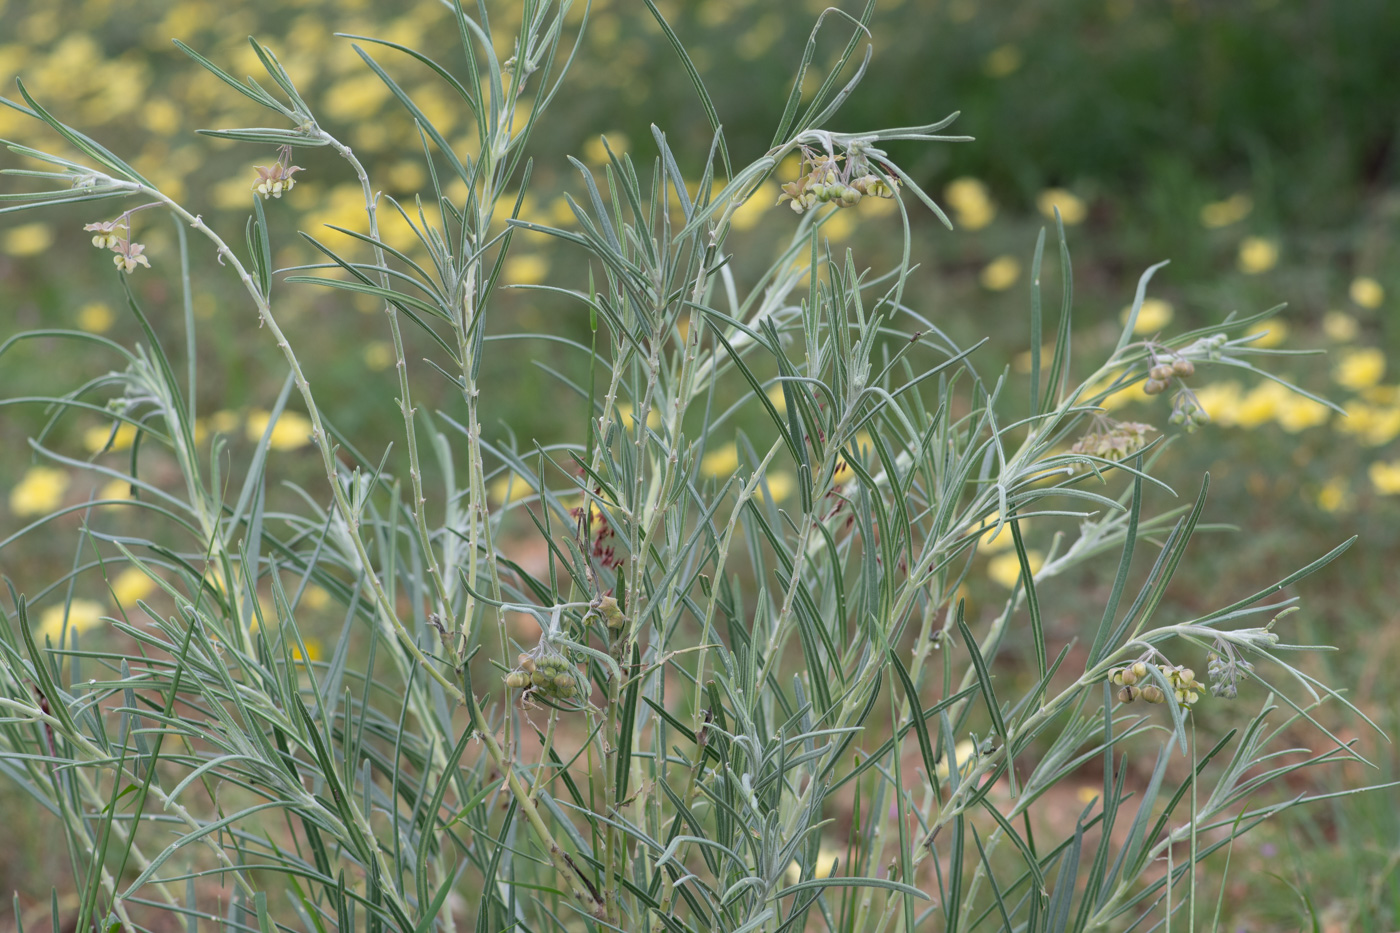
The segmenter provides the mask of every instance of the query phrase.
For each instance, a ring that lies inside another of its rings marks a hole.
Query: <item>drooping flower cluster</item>
[[[838,207],[853,207],[864,197],[893,198],[895,193],[893,180],[872,166],[869,158],[861,148],[853,145],[845,155],[822,153],[803,147],[803,175],[794,181],[784,184],[778,202],[789,201],[793,210],[800,214],[821,204],[834,204]]]
[[[84,225],[84,230],[93,233],[92,244],[99,249],[110,249],[114,254],[114,264],[125,272],[130,273],[139,265],[150,268],[149,259],[144,254],[144,245],[130,240],[129,211],[115,220]]]
[[[1165,692],[1155,679],[1146,662],[1138,661],[1130,665],[1112,669],[1109,673],[1109,682],[1120,687],[1117,697],[1120,702],[1127,703],[1140,699],[1152,704],[1163,704],[1167,698]],[[1189,708],[1200,699],[1202,685],[1195,679],[1194,670],[1180,665],[1163,664],[1153,665],[1171,688],[1175,699],[1181,706]]]
[[[295,183],[293,176],[296,172],[304,170],[299,166],[291,165],[291,146],[285,145],[280,147],[277,161],[272,166],[255,166],[259,181],[252,188],[265,199],[270,197],[279,198],[286,192],[291,190]]]
[[[1091,456],[1112,460],[1124,460],[1146,446],[1148,433],[1156,430],[1153,425],[1137,422],[1121,422],[1110,419],[1103,419],[1099,428],[1081,437],[1071,448],[1071,453]]]
[[[1211,681],[1210,690],[1212,695],[1226,699],[1234,699],[1237,695],[1238,689],[1237,684],[1242,674],[1253,671],[1253,665],[1249,662],[1234,656],[1233,652],[1227,650],[1224,655],[1213,652],[1208,656],[1208,675]]]
[[[563,700],[574,698],[579,694],[578,672],[565,656],[561,653],[546,639],[541,639],[540,644],[527,653],[520,653],[517,660],[517,668],[506,675],[505,684],[508,688],[524,690],[526,696],[537,694],[556,699]]]

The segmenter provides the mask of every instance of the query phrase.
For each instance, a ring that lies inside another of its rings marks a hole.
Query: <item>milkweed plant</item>
[[[1271,311],[1144,341],[1132,336],[1153,269],[1142,275],[1121,339],[1091,370],[1071,355],[1072,273],[1062,224],[1035,244],[1026,333],[1031,348],[1054,344],[1047,365],[1033,353],[1029,377],[984,373],[911,287],[911,212],[943,213],[889,151],[965,141],[932,125],[846,132],[840,110],[870,63],[867,20],[829,9],[815,24],[765,152],[735,152],[695,66],[653,2],[645,0],[712,126],[708,151],[676,154],[659,126],[646,159],[611,152],[598,173],[577,160],[571,223],[557,229],[520,214],[533,163],[566,156],[528,149],[579,45],[568,1],[525,0],[514,33],[456,5],[461,54],[452,68],[391,40],[347,37],[414,122],[429,181],[411,204],[382,196],[352,149],[325,129],[270,49],[250,39],[267,78],[240,80],[184,44],[191,61],[266,110],[268,126],[201,130],[261,155],[243,230],[219,230],[27,92],[5,103],[59,134],[56,152],[10,142],[3,211],[61,210],[113,259],[130,339],[45,330],[10,335],[0,354],[38,337],[85,340],[109,352],[116,368],[50,398],[31,455],[126,491],[69,505],[3,538],[10,549],[45,531],[74,536],[74,564],[54,580],[10,580],[0,643],[0,769],[60,826],[70,857],[77,929],[143,930],[159,912],[232,930],[647,931],[651,933],[1204,928],[1219,913],[1233,841],[1263,820],[1311,798],[1274,791],[1298,770],[1360,757],[1314,713],[1345,698],[1295,665],[1284,588],[1335,559],[1348,541],[1272,585],[1190,619],[1163,599],[1210,506],[1207,485],[1160,515],[1143,506],[1165,435],[1107,417],[1102,400],[1141,381],[1175,434],[1206,419],[1189,386],[1196,370],[1227,366],[1263,375],[1249,328]],[[279,308],[293,288],[365,295],[381,306],[402,433],[390,450],[369,450],[336,427],[337,401],[318,392],[303,367],[319,348],[289,340]],[[196,425],[197,279],[209,274],[238,284],[247,326],[282,353],[288,378],[260,442],[246,452]],[[566,349],[568,371],[544,368],[580,414],[569,436],[531,439],[484,430],[512,386],[482,378],[482,357],[545,335]],[[319,146],[363,190],[364,229],[304,233],[318,260],[278,269],[268,220],[284,192],[319,180],[292,160]],[[513,239],[529,231],[556,238],[590,270],[585,280],[534,285],[572,308],[571,330],[518,335],[492,311]],[[890,269],[863,267],[861,249],[833,250],[822,225],[884,199],[905,245]],[[120,605],[98,634],[36,625],[36,614],[134,570],[151,593]],[[786,246],[761,275],[735,262],[734,215],[773,179]],[[1047,622],[1046,582],[1095,560],[1117,569],[1100,607],[1066,633]],[[125,431],[178,468],[159,475],[61,449],[65,422]],[[431,75],[475,122],[475,146],[454,148],[378,59]],[[1021,579],[995,611],[969,611],[965,584],[980,546],[1004,534],[1013,542]],[[291,488],[267,453],[278,420],[305,422],[323,477]],[[308,654],[305,603],[313,589],[329,594],[344,623],[325,659]],[[151,275],[170,280],[170,309],[145,307],[127,283]],[[1063,295],[1046,325],[1041,264],[1055,266]],[[141,232],[165,221],[179,232],[164,255],[143,246]],[[1192,718],[1214,705],[1225,734],[1200,744]],[[738,462],[714,476],[703,457],[734,438]],[[845,37],[828,70],[815,66],[819,35]],[[413,232],[411,248],[380,235],[387,211]],[[414,398],[445,378],[451,400],[430,412]],[[405,350],[408,327],[426,333],[427,360]],[[1067,786],[1095,785],[1055,822]],[[527,567],[518,548],[533,538],[548,557]],[[1316,731],[1321,749],[1291,747],[1300,728]]]

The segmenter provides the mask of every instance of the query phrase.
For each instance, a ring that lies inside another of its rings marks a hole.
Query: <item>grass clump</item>
[[[267,80],[241,80],[188,47],[193,62],[269,112],[271,124],[203,131],[271,154],[249,182],[250,215],[237,239],[21,90],[16,108],[62,138],[53,150],[9,146],[43,168],[7,169],[22,189],[4,195],[11,211],[83,204],[95,247],[111,253],[134,340],[29,331],[2,346],[62,335],[107,347],[119,367],[48,399],[50,428],[32,442],[34,455],[121,491],[51,512],[3,543],[57,529],[74,542],[72,569],[55,582],[12,581],[0,664],[2,768],[61,824],[70,853],[78,928],[143,929],[157,912],[244,929],[459,929],[840,930],[1121,929],[1168,920],[1204,924],[1224,887],[1198,867],[1265,818],[1303,801],[1270,792],[1297,770],[1357,756],[1311,713],[1339,693],[1291,664],[1281,589],[1336,558],[1345,542],[1272,585],[1190,618],[1162,609],[1168,585],[1207,513],[1207,481],[1189,506],[1153,513],[1144,503],[1163,438],[1150,424],[1112,420],[1099,403],[1132,385],[1169,399],[1168,421],[1189,431],[1205,414],[1188,383],[1200,368],[1261,374],[1254,315],[1175,335],[1134,338],[1153,268],[1143,275],[1117,345],[1084,379],[1072,375],[1072,271],[1062,223],[1048,264],[1043,230],[1031,262],[1027,345],[1055,348],[1023,377],[985,375],[910,292],[909,209],[944,213],[889,153],[894,143],[955,143],[939,123],[854,133],[831,129],[869,62],[866,21],[829,10],[813,29],[766,152],[732,152],[712,100],[675,32],[648,2],[712,125],[705,153],[675,152],[659,127],[649,164],[610,150],[599,174],[580,163],[571,230],[519,216],[533,166],[525,151],[577,48],[566,4],[526,3],[511,39],[480,9],[456,12],[463,63],[453,70],[405,45],[357,36],[359,56],[413,120],[427,181],[412,203],[382,196],[351,147],[325,129],[270,49],[251,41]],[[303,285],[380,303],[403,434],[393,449],[367,452],[336,426],[336,401],[315,391],[316,345],[293,345],[279,315],[279,293]],[[246,310],[285,358],[286,383],[249,450],[198,418],[194,299],[200,275],[236,277]],[[530,285],[565,298],[586,327],[554,335],[515,332],[491,313],[517,236],[561,239],[587,260],[587,282]],[[481,378],[484,358],[544,338],[566,346],[565,364],[540,367],[578,417],[568,436],[530,439],[482,428],[511,386]],[[273,238],[280,195],[317,180],[292,159],[307,147],[336,153],[360,186],[364,226],[302,233],[316,261],[282,265]],[[736,274],[734,219],[791,155],[800,168],[781,188],[793,214],[786,249],[757,277]],[[891,269],[864,269],[856,249],[833,253],[822,227],[875,201],[893,202],[906,247]],[[456,147],[375,58],[404,55],[472,113],[476,144]],[[1097,559],[1117,562],[1099,618],[1053,625],[1053,580]],[[993,612],[969,613],[962,588],[977,550],[1009,540],[1011,596]],[[88,460],[47,442],[72,421],[109,428]],[[289,448],[309,438],[320,478],[294,483],[275,454]],[[1232,728],[1199,744],[1193,708],[1229,699]],[[141,275],[168,275],[183,296],[151,309],[128,285]],[[1046,817],[1089,770],[1098,784],[1068,823]],[[137,236],[163,216],[179,232],[173,254],[154,256]],[[1321,731],[1323,750],[1300,756],[1280,748],[1301,722]],[[453,403],[430,413],[413,402],[426,379],[449,384]],[[819,37],[846,40],[830,69],[814,72]],[[311,631],[333,615],[341,625],[330,649],[317,649]],[[1046,322],[1040,284],[1055,275],[1060,309]],[[77,596],[92,589],[116,599],[107,617]],[[387,215],[409,240],[385,236]]]

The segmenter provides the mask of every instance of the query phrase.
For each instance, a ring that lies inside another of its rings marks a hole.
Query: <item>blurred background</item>
[[[1400,5],[1392,0],[882,0],[871,25],[874,56],[866,79],[829,126],[841,131],[926,123],[961,110],[952,131],[975,142],[893,148],[892,154],[950,213],[952,233],[911,202],[916,270],[905,298],[963,345],[989,334],[978,368],[1024,378],[1030,367],[1028,269],[1038,230],[1060,209],[1074,262],[1077,376],[1109,352],[1142,270],[1164,258],[1139,325],[1142,335],[1169,334],[1287,303],[1258,342],[1327,355],[1278,357],[1272,369],[1347,409],[1346,418],[1285,391],[1202,370],[1192,382],[1214,421],[1167,449],[1160,474],[1185,497],[1211,472],[1210,521],[1235,523],[1194,545],[1166,610],[1186,613],[1229,602],[1288,573],[1353,534],[1361,540],[1335,564],[1289,591],[1304,598],[1286,640],[1335,643],[1341,650],[1306,662],[1394,735],[1400,730],[1394,671],[1400,663],[1400,375],[1389,363],[1400,340]],[[376,188],[408,205],[429,188],[416,133],[392,96],[338,32],[387,38],[420,49],[452,68],[460,59],[449,12],[438,3],[278,2],[63,0],[42,4],[0,0],[0,87],[14,100],[17,75],[41,103],[108,146],[240,244],[256,165],[271,165],[276,152],[195,135],[194,129],[262,125],[268,117],[195,65],[169,41],[176,36],[239,77],[263,72],[244,38],[253,34],[277,52],[307,100],[367,163]],[[595,0],[574,69],[532,139],[533,174],[521,215],[564,228],[574,222],[561,193],[583,189],[566,153],[596,168],[607,162],[601,139],[650,166],[654,122],[698,178],[710,127],[664,36],[639,3]],[[1391,930],[1400,923],[1400,797],[1385,791],[1334,805],[1320,803],[1252,834],[1232,873],[1231,915],[1242,929]],[[766,151],[804,44],[826,1],[676,0],[661,5],[707,82],[738,165]],[[132,345],[137,336],[108,255],[92,248],[82,225],[111,218],[98,206],[0,215],[0,321],[5,336],[32,328],[73,327]],[[282,287],[278,312],[319,390],[340,429],[373,452],[400,436],[388,330],[374,305],[339,293]],[[199,405],[208,430],[256,440],[286,370],[233,280],[196,249]],[[90,496],[92,480],[32,456],[26,442],[49,425],[42,404],[0,409],[0,540],[51,510]],[[318,151],[296,151],[297,187],[268,207],[281,266],[315,261],[299,230],[349,246],[324,224],[364,229],[358,184],[346,166]],[[493,353],[487,378],[507,384],[484,427],[494,438],[560,439],[581,417],[530,364],[555,352],[544,342]],[[66,393],[119,363],[99,347],[45,338],[0,355],[0,396]],[[134,218],[152,264],[129,280],[178,357],[182,339],[175,227],[152,211]],[[822,229],[861,266],[887,268],[899,255],[899,221],[887,201],[842,212]],[[794,222],[774,201],[791,165],[741,213],[729,244],[739,276],[764,269]],[[383,47],[367,47],[454,143],[475,150],[471,116],[426,69]],[[517,236],[505,271],[507,281],[587,287],[587,266],[580,255],[542,236]],[[54,534],[0,549],[0,572],[31,594],[72,565],[73,520]],[[587,334],[578,308],[535,291],[499,292],[500,328]],[[1396,778],[1396,750],[1327,707],[1319,715],[1379,765],[1331,770],[1331,789]],[[43,901],[62,864],[23,842],[0,853],[0,889]],[[130,437],[109,440],[102,420],[65,418],[49,429],[48,447],[121,466]],[[1076,610],[1097,611],[1112,567],[1057,581],[1044,599],[1062,636],[1077,632]],[[294,421],[274,441],[276,469],[315,486],[320,467]],[[990,549],[970,598],[994,610],[1015,578],[1015,557]],[[0,783],[0,825],[36,842],[49,828],[13,788]],[[1167,401],[1126,393],[1114,398],[1115,415],[1166,426]],[[0,108],[0,138],[53,145],[26,116]],[[837,54],[850,29],[829,16],[818,59]],[[443,383],[423,380],[419,405],[451,398]],[[1231,713],[1204,707],[1197,715],[1215,729],[1229,725]],[[431,354],[422,333],[410,333],[410,359]],[[4,153],[2,167],[36,167]],[[94,588],[91,616],[107,611]],[[408,236],[390,217],[387,237]]]

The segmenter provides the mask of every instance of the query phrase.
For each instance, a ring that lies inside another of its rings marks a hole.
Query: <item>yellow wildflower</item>
[[[1385,373],[1386,362],[1383,352],[1377,347],[1363,347],[1342,352],[1334,367],[1334,379],[1341,386],[1352,391],[1359,391],[1379,384]]]
[[[1171,303],[1157,298],[1145,298],[1140,308],[1134,328],[1134,334],[1142,335],[1156,333],[1170,323],[1174,314],[1174,309]],[[1130,305],[1123,308],[1119,315],[1120,323],[1126,326],[1132,307]]]
[[[31,516],[49,513],[60,506],[70,481],[68,476],[63,470],[46,466],[34,466],[29,469],[10,492],[9,507],[16,516]]]
[[[992,581],[1007,589],[1013,588],[1021,579],[1021,569],[1019,555],[1013,550],[994,556],[988,563],[987,574]],[[1044,563],[1044,556],[1040,551],[1028,550],[1026,556],[1032,576],[1039,571]]]
[[[329,606],[332,598],[329,592],[321,586],[313,584],[307,586],[302,595],[301,605],[313,610],[322,610]]]
[[[107,449],[113,451],[127,450],[131,447],[137,433],[135,425],[128,422],[121,422],[113,435],[111,425],[95,426],[84,431],[83,438],[84,447],[91,453],[96,453]],[[108,439],[111,438],[111,443],[108,447]]]
[[[1342,311],[1336,310],[1330,310],[1323,316],[1322,327],[1325,335],[1334,342],[1342,343],[1354,340],[1359,332],[1359,325],[1354,317]]]
[[[102,302],[90,302],[82,307],[79,311],[77,317],[78,326],[83,330],[92,333],[101,334],[110,329],[115,320],[115,315],[109,306]]]
[[[549,269],[549,261],[543,255],[524,253],[509,256],[503,268],[504,281],[510,284],[538,284],[544,281]]]
[[[620,158],[630,147],[630,141],[627,135],[621,132],[612,132],[605,135],[607,142],[605,147],[603,136],[596,136],[588,140],[583,146],[584,161],[590,164],[599,165],[610,164],[608,150]]]
[[[1330,416],[1330,411],[1325,405],[1295,393],[1289,393],[1278,402],[1275,419],[1288,433],[1297,433],[1307,428],[1318,426],[1326,423]]]
[[[790,885],[795,884],[802,880],[824,879],[830,877],[837,865],[838,854],[836,850],[827,846],[824,841],[820,846],[814,870],[808,877],[803,878],[800,864],[794,859],[785,871],[785,880]]]
[[[269,448],[275,450],[290,450],[297,449],[309,443],[312,424],[307,417],[295,412],[283,411],[273,428],[269,441]],[[254,409],[249,412],[245,427],[245,435],[250,441],[259,442],[266,431],[271,417],[270,413],[264,410]]]
[[[1009,255],[1004,255],[995,259],[984,268],[979,277],[981,284],[990,291],[1004,291],[1014,285],[1019,278],[1020,272],[1020,263],[1016,258]]]
[[[1060,188],[1052,188],[1041,191],[1036,200],[1037,207],[1041,214],[1053,220],[1057,207],[1064,225],[1075,225],[1083,221],[1088,213],[1084,201],[1068,190]]]
[[[362,354],[362,358],[367,368],[373,371],[381,371],[395,364],[395,358],[393,346],[388,341],[371,341],[365,345]]]
[[[302,642],[305,647],[305,655],[303,655],[300,644],[292,643],[291,650],[294,660],[298,662],[304,662],[309,661],[313,663],[320,661],[324,652],[323,646],[320,640],[314,637],[303,637]]]
[[[491,483],[489,487],[489,496],[492,503],[496,505],[507,505],[511,503],[529,498],[535,494],[534,488],[521,476],[513,472],[506,472]]]
[[[1231,225],[1245,218],[1252,210],[1252,199],[1248,194],[1238,193],[1220,201],[1212,202],[1203,206],[1200,211],[1200,224],[1209,229],[1216,229]]]
[[[1279,256],[1279,248],[1276,240],[1255,236],[1245,238],[1240,244],[1238,256],[1238,267],[1246,274],[1260,274],[1273,268],[1277,263]]]
[[[738,469],[739,461],[736,443],[731,442],[716,449],[707,452],[702,459],[700,469],[702,476],[723,478],[734,474]]]
[[[117,575],[111,582],[111,587],[113,595],[118,604],[123,606],[133,604],[138,600],[143,599],[155,589],[155,583],[145,572],[136,567],[129,567]]]
[[[744,203],[737,208],[731,216],[731,224],[735,230],[747,230],[753,228],[776,201],[780,193],[777,185],[771,182],[763,182]],[[568,211],[569,219],[572,219],[572,212]]]
[[[1341,477],[1331,477],[1321,488],[1317,493],[1316,500],[1318,507],[1327,512],[1332,513],[1349,510],[1352,506],[1353,500],[1347,480]]]
[[[781,502],[787,499],[792,493],[796,486],[795,478],[789,473],[785,471],[780,471],[767,474],[765,478],[769,494],[774,502]]]
[[[1236,381],[1231,380],[1222,382],[1208,384],[1193,390],[1193,394],[1212,422],[1224,426],[1236,424],[1236,415],[1242,399],[1242,386]]]
[[[1010,44],[1005,44],[998,47],[988,54],[984,62],[983,70],[989,77],[996,78],[1006,77],[1019,69],[1024,61],[1024,55],[1017,46]]]
[[[1283,343],[1287,338],[1289,329],[1287,323],[1277,318],[1253,325],[1245,336],[1255,336],[1251,346],[1267,348],[1277,346]]]
[[[1373,462],[1368,469],[1368,476],[1377,493],[1383,495],[1395,495],[1400,494],[1400,460],[1388,462]]]
[[[1400,408],[1387,405],[1373,405],[1362,402],[1353,402],[1348,405],[1347,418],[1338,423],[1338,429],[1345,433],[1358,437],[1365,445],[1375,447],[1384,445],[1400,435]]]
[[[99,625],[102,620],[102,605],[92,600],[74,599],[68,606],[58,605],[49,607],[41,614],[39,628],[34,632],[36,643],[42,645],[47,640],[57,647],[65,630],[65,615],[66,617],[66,630],[70,635],[87,631]]]
[[[1363,276],[1353,279],[1349,289],[1349,294],[1352,301],[1362,307],[1370,309],[1378,308],[1384,300],[1385,295],[1384,289],[1374,278]]]
[[[968,230],[976,230],[986,227],[994,217],[996,212],[995,205],[988,193],[986,186],[980,180],[970,177],[964,176],[953,180],[946,185],[943,194],[943,201],[954,210],[956,225]]]
[[[52,230],[48,224],[41,222],[35,222],[14,227],[5,232],[0,242],[0,250],[12,256],[21,257],[33,256],[44,252],[53,242]]]
[[[1277,417],[1281,407],[1291,395],[1291,391],[1274,381],[1265,381],[1257,385],[1244,395],[1236,410],[1234,420],[1237,425],[1246,428],[1257,427]]]
[[[127,481],[119,479],[112,479],[103,485],[98,491],[97,495],[100,500],[131,500],[133,497],[131,493],[131,484]]]

